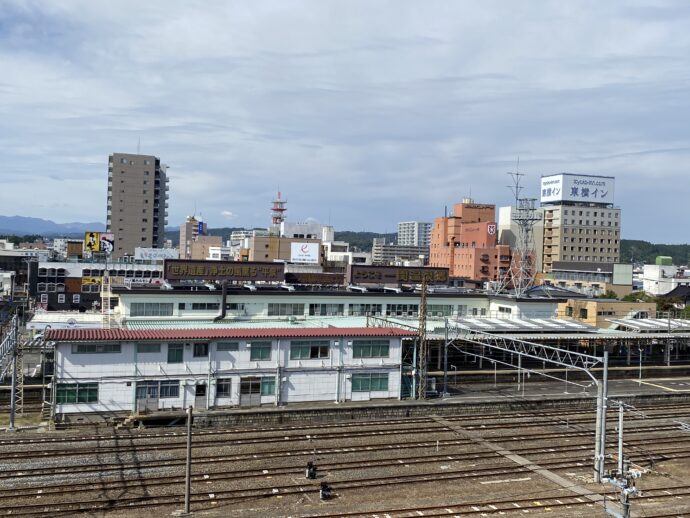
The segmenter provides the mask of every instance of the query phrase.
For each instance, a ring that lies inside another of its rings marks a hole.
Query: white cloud
[[[225,210],[220,212],[221,216],[222,216],[227,219],[231,219],[235,217],[235,214],[230,211]]]
[[[505,204],[511,200],[505,172],[513,169],[519,154],[527,195],[536,195],[540,174],[561,171],[616,175],[618,203],[623,209],[623,237],[686,242],[690,237],[666,222],[684,220],[684,201],[690,194],[686,175],[690,165],[690,34],[687,30],[690,7],[678,2],[616,1],[612,2],[543,0],[519,4],[503,0],[476,3],[453,0],[328,1],[211,1],[200,4],[165,0],[101,2],[87,0],[19,1],[3,1],[0,11],[0,213],[40,216],[60,221],[105,219],[107,155],[115,151],[135,151],[140,138],[143,152],[155,154],[171,165],[170,224],[175,227],[197,202],[217,217],[208,224],[221,225],[230,199],[236,224],[250,227],[269,225],[271,200],[279,185],[288,201],[288,219],[300,221],[310,215],[344,229],[386,230],[407,219],[432,220],[470,191],[477,201]],[[33,185],[42,185],[59,206],[47,202],[28,207],[26,193]],[[640,184],[651,210],[639,211]]]

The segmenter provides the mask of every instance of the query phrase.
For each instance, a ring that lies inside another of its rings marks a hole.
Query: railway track
[[[327,513],[311,514],[305,516],[309,518],[372,518],[376,517],[397,518],[418,518],[422,516],[426,518],[455,516],[486,515],[499,515],[511,512],[519,512],[524,513],[536,510],[563,510],[575,507],[598,507],[596,503],[589,500],[585,496],[604,496],[611,502],[616,502],[616,495],[610,492],[602,493],[592,493],[588,495],[568,496],[559,495],[551,496],[540,496],[528,498],[514,498],[490,501],[481,501],[449,505],[425,506],[380,510],[368,512],[340,512],[336,514]],[[635,497],[634,501],[657,499],[669,499],[690,496],[690,486],[677,486],[663,489],[648,489],[641,496]],[[644,516],[651,518],[673,518],[685,516],[681,513],[653,514],[645,512]],[[600,514],[601,510],[591,514]]]
[[[417,424],[429,424],[433,423],[429,417],[412,417],[403,419],[380,420],[363,422],[327,423],[308,426],[286,426],[255,428],[235,428],[194,431],[195,437],[237,434],[249,434],[297,431],[303,433],[307,430],[323,431],[325,429],[337,429],[360,428]],[[536,418],[556,418],[560,421],[579,415],[584,415],[583,422],[593,422],[592,409],[567,411],[504,412],[447,416],[446,419],[453,421],[459,420],[469,423],[473,421],[500,420],[502,423],[483,423],[477,426],[487,429],[489,425],[498,428],[512,427],[515,419],[526,419],[532,424]],[[71,435],[58,437],[20,438],[13,440],[0,440],[0,447],[7,445],[15,446],[26,444],[52,444],[74,442],[118,440],[125,438],[134,438],[138,440],[184,437],[184,432],[158,432],[150,433],[137,431],[136,433]],[[655,419],[690,416],[690,403],[637,408],[648,415]],[[615,416],[615,409],[610,409],[609,415]],[[630,416],[630,420],[641,419],[636,416]],[[576,416],[570,423],[578,424]],[[677,409],[678,413],[668,412]],[[657,412],[665,412],[659,416]],[[510,425],[504,422],[510,420]]]
[[[160,493],[180,486],[184,478],[178,474],[157,474],[149,470],[181,468],[185,462],[180,458],[164,459],[146,458],[129,461],[123,455],[134,456],[184,450],[185,435],[181,432],[85,435],[53,438],[36,438],[0,441],[0,451],[20,446],[32,448],[58,446],[55,450],[2,452],[0,479],[27,480],[41,476],[41,483],[0,490],[0,515],[35,516],[48,512],[52,515],[176,506],[181,503],[181,496]],[[194,474],[194,484],[208,489],[193,494],[192,503],[200,507],[268,498],[318,492],[318,485],[310,481],[281,485],[275,484],[280,478],[302,476],[305,461],[313,456],[397,452],[435,447],[437,443],[429,434],[439,435],[438,445],[447,448],[471,445],[464,438],[444,439],[442,434],[455,433],[425,417],[415,418],[313,425],[307,428],[298,426],[277,426],[258,429],[200,430],[194,433],[194,445],[197,450],[222,447],[240,448],[240,452],[194,455],[194,466],[217,468],[219,463],[259,462],[280,459],[294,459],[298,461],[264,469],[247,464],[236,469]],[[535,462],[549,469],[591,469],[593,409],[570,412],[511,412],[449,416],[450,421],[461,421],[464,429],[491,432],[512,429],[510,435],[487,435],[486,439],[496,443],[514,444],[513,452],[537,457]],[[524,467],[496,463],[503,457],[475,445],[479,451],[441,453],[391,457],[354,460],[319,459],[319,469],[343,475],[362,470],[389,470],[384,477],[328,480],[337,493],[379,487],[475,479],[526,472]],[[657,437],[679,427],[662,421],[687,417],[690,404],[639,408],[648,415],[648,419],[628,417],[625,431],[636,438],[625,442],[636,462],[690,459],[689,437]],[[493,501],[488,511],[480,503],[438,508],[438,515],[429,507],[423,516],[448,516],[450,509],[463,515],[514,511],[516,507],[504,509]],[[390,474],[391,468],[482,461],[492,464],[412,474]],[[52,457],[74,457],[73,464],[12,469],[11,460],[43,459]],[[366,441],[376,439],[373,443],[328,447],[327,441]],[[78,473],[103,475],[97,484],[74,477]],[[579,442],[544,447],[543,441],[563,439]],[[48,485],[49,477],[71,477],[68,483]],[[278,444],[269,450],[242,452],[242,448]],[[528,431],[546,425],[560,427],[554,432]],[[424,441],[404,442],[403,435],[426,437]],[[561,495],[562,506],[587,504],[574,503]],[[525,441],[542,442],[539,446],[520,447]],[[369,513],[339,514],[333,516],[373,516]],[[107,462],[108,455],[119,455],[117,462]],[[88,498],[95,490],[103,494],[98,499]],[[99,456],[99,462],[89,462],[87,455]],[[466,511],[473,506],[483,509],[481,513]],[[265,487],[231,487],[246,484]],[[394,517],[409,515],[382,512]],[[313,448],[314,441],[319,441],[320,449]],[[59,502],[60,498],[69,498],[71,502]],[[120,480],[107,480],[118,475]]]
[[[48,512],[52,515],[63,513],[88,513],[120,509],[127,510],[146,508],[149,513],[156,507],[180,505],[182,498],[177,495],[144,495],[123,496],[115,500],[73,499],[68,503],[44,503],[16,504],[9,510],[12,516],[33,516]],[[337,494],[349,491],[401,485],[436,483],[483,477],[512,475],[529,472],[528,468],[511,466],[505,467],[490,467],[428,473],[420,473],[348,480],[333,480],[329,482]],[[216,505],[222,503],[233,503],[293,495],[317,494],[318,486],[315,482],[300,484],[275,485],[259,488],[235,489],[215,489],[192,493],[190,501],[199,509],[198,505]],[[522,510],[521,503],[543,509],[546,498],[537,499],[533,496],[529,498],[461,504],[465,510],[460,510],[458,505],[449,506],[453,509],[450,513],[447,506],[422,507],[362,513],[314,515],[323,518],[334,516],[369,517],[376,515],[411,516],[403,513],[415,512],[417,516],[446,516],[454,512],[466,514],[468,508],[478,514]],[[647,490],[639,499],[690,497],[690,486],[677,486],[660,490]],[[571,505],[596,505],[581,496],[570,498],[561,496],[555,497],[552,507]],[[572,469],[572,464],[557,462],[539,464],[552,469]],[[441,514],[427,514],[436,510]],[[510,507],[498,508],[505,503]]]
[[[219,437],[239,435],[255,435],[260,433],[275,432],[276,436],[231,439],[233,444],[266,443],[317,437],[321,440],[372,435],[392,435],[410,433],[424,433],[443,432],[444,428],[427,418],[419,418],[412,423],[408,420],[399,420],[370,423],[350,423],[327,425],[307,429],[317,430],[314,434],[305,434],[305,428],[295,427],[275,427],[250,431],[243,429],[215,430],[193,432],[197,445],[207,443],[215,446]],[[175,443],[182,444],[185,440],[184,432],[169,432],[167,433],[141,434],[135,433],[100,435],[91,435],[72,437],[24,439],[0,441],[0,447],[11,445],[14,452],[6,458],[17,458],[21,456],[50,456],[71,455],[79,453],[79,448],[44,450],[35,453],[30,450],[17,450],[17,446],[63,444],[77,442],[81,444],[93,442],[128,442],[128,448],[144,447],[157,450],[175,449]],[[514,422],[515,416],[505,415],[492,417],[502,422],[484,423],[477,417],[451,416],[447,419],[453,421],[462,421],[465,428],[469,430],[494,430],[537,427],[543,426],[543,422],[537,421],[537,417],[548,417],[538,414],[530,417],[528,422]],[[648,412],[648,418],[644,419],[638,416],[630,416],[628,422],[684,418],[686,414],[669,413],[666,408],[655,413]],[[560,412],[556,424],[565,424],[572,426],[594,423],[594,418],[588,416],[579,418],[565,417]],[[165,445],[139,445],[133,443],[165,438]],[[356,427],[363,430],[341,431],[323,433],[324,429],[346,429]],[[108,447],[113,451],[121,446],[109,446],[98,444],[99,451],[106,452]],[[85,446],[82,450],[91,451],[92,446]],[[415,422],[423,426],[415,427]],[[298,431],[297,435],[288,432]],[[393,428],[396,424],[403,427]],[[378,429],[383,425],[385,429]]]
[[[0,490],[0,501],[17,499],[22,496],[41,495],[45,497],[52,494],[72,494],[84,492],[124,489],[131,485],[142,486],[148,488],[182,483],[185,478],[180,475],[159,475],[151,476],[142,474],[141,469],[152,469],[152,467],[136,466],[139,481],[109,480],[101,480],[96,483],[71,480],[68,489],[59,484],[51,485],[44,483]],[[408,467],[412,465],[424,465],[437,463],[468,462],[475,462],[479,460],[498,460],[503,458],[494,452],[479,452],[475,453],[443,453],[411,457],[400,457],[366,460],[339,461],[333,462],[321,461],[317,463],[321,470],[330,472],[354,469],[369,469],[385,467]],[[304,471],[304,463],[270,468],[236,469],[195,474],[192,480],[208,483],[221,480],[243,480],[251,478],[270,478],[283,475],[301,475]],[[690,458],[690,449],[687,445],[683,448],[659,450],[639,464],[669,460]],[[536,456],[570,453],[583,454],[582,447],[568,447],[556,448],[526,448],[514,450],[514,453]],[[539,465],[546,466],[553,464],[557,465],[567,462],[572,463],[568,467],[581,467],[591,461],[591,456],[576,456],[555,459],[535,460]],[[167,468],[184,466],[184,461],[157,466]],[[45,477],[44,473],[35,473],[29,476]],[[216,459],[216,462],[232,462]]]
[[[431,433],[442,434],[455,434],[440,424],[434,427],[411,429],[376,430],[355,432],[335,432],[310,435],[285,435],[278,437],[259,437],[235,439],[229,441],[205,440],[194,439],[194,449],[242,446],[264,444],[290,444],[293,449],[297,442],[311,443],[319,441],[360,439],[370,437],[395,437],[412,433],[417,434]],[[186,449],[185,437],[181,434],[176,437],[180,440],[172,444],[139,444],[124,442],[116,446],[97,445],[97,448],[91,447],[34,451],[36,450],[16,451],[3,454],[3,460],[24,460],[35,458],[69,457],[99,454],[99,455],[120,453],[125,450],[134,453],[155,453]],[[490,440],[498,442],[511,442],[529,440],[543,440],[589,436],[595,433],[591,430],[570,429],[560,432],[542,432],[531,434],[524,433],[507,436],[491,436]],[[666,424],[646,426],[629,426],[625,428],[630,433],[646,433],[675,431],[680,428],[675,424]],[[469,430],[488,430],[489,428],[479,425],[465,427]],[[543,423],[537,423],[528,427],[543,427]],[[469,439],[463,441],[469,444]]]
[[[495,476],[510,476],[531,472],[527,467],[511,465],[464,468],[457,470],[448,470],[397,475],[379,476],[374,478],[338,479],[329,480],[330,485],[338,492],[361,489],[408,484],[435,483],[465,479],[484,478]],[[15,503],[18,497],[15,493],[11,512],[12,516],[32,515],[50,509],[50,513],[61,512],[90,512],[114,509],[128,509],[144,507],[150,510],[154,506],[176,505],[182,501],[179,495],[156,495],[144,494],[133,496],[121,496],[116,502],[105,497],[101,499],[71,498],[68,503],[53,502],[27,503]],[[210,500],[227,503],[303,494],[307,492],[318,492],[318,482],[306,481],[304,483],[279,485],[273,484],[262,487],[242,488],[234,489],[206,488],[202,491],[193,492],[191,498],[192,503],[202,503]],[[557,460],[542,464],[550,469],[572,469],[580,466],[579,462]],[[66,484],[60,494],[70,494],[70,484]],[[179,478],[167,483],[180,486],[181,482]],[[219,477],[216,481],[224,480]],[[26,497],[38,496],[34,494]],[[42,492],[40,496],[43,501]]]

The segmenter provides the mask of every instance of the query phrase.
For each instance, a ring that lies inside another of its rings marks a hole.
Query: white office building
[[[397,244],[404,246],[424,247],[428,248],[430,244],[432,224],[425,222],[407,221],[409,222],[399,222],[398,227]]]
[[[642,273],[643,290],[647,293],[653,296],[665,295],[679,286],[690,286],[690,271],[680,267],[671,265],[643,265],[643,275]]]

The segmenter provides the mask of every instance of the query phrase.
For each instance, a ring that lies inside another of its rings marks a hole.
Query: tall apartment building
[[[436,219],[432,230],[429,266],[449,268],[451,277],[457,277],[485,281],[501,281],[510,269],[512,260],[511,247],[507,245],[497,245],[497,224],[495,218],[495,204],[476,204],[471,198],[465,198],[462,203],[456,204],[451,215]]]
[[[567,174],[558,174],[541,177],[541,201],[544,217],[542,269],[545,274],[559,269],[559,263],[619,263],[620,257],[621,209],[614,207],[614,177]]]
[[[192,259],[192,243],[196,241],[201,236],[205,236],[207,232],[207,224],[193,216],[188,216],[183,224],[180,225],[179,241],[180,257],[182,259]]]
[[[167,223],[168,193],[169,188],[165,165],[161,163],[158,157],[146,155],[115,153],[109,156],[108,172],[107,231],[114,234],[115,246],[113,254],[115,258],[134,254],[136,247],[164,248],[165,239],[165,227]]]
[[[430,243],[432,224],[425,222],[407,221],[409,222],[399,222],[398,225],[397,244],[403,246],[429,247]]]

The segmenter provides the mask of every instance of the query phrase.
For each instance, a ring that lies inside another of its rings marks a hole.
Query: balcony
[[[489,255],[487,254],[483,254],[480,256],[480,260],[484,262],[490,261],[489,260]]]

